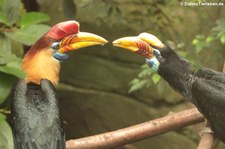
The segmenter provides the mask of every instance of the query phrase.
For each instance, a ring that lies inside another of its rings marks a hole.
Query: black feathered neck
[[[195,78],[194,75],[191,65],[187,60],[177,55],[170,47],[166,45],[164,48],[158,49],[161,53],[161,56],[157,58],[160,63],[158,70],[159,75],[165,79],[174,89],[182,94],[185,98],[190,99],[191,99],[191,95],[190,91],[191,85]]]

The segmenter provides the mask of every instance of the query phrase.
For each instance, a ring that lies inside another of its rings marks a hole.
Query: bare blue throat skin
[[[153,57],[149,59],[147,58],[145,59],[147,64],[153,71],[157,72],[159,67],[160,63],[157,59],[157,57],[161,56],[161,54],[159,50],[155,49],[153,49],[154,55]]]
[[[57,60],[61,62],[63,62],[63,61],[68,59],[69,57],[69,55],[68,54],[64,54],[60,53],[57,51],[53,53],[53,57]]]

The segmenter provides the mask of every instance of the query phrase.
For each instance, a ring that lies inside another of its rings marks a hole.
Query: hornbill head
[[[147,33],[142,33],[137,36],[127,37],[123,37],[118,39],[114,41],[113,40],[113,45],[119,47],[130,50],[131,51],[135,52],[149,59],[153,57],[156,53],[153,52],[155,52],[154,49],[160,49],[164,47],[164,45],[158,38],[151,34]]]
[[[25,55],[23,60],[22,67],[26,74],[26,79],[25,77],[26,82],[32,82],[36,84],[40,84],[40,79],[47,79],[51,81],[55,85],[57,84],[59,75],[60,66],[60,62],[68,58],[67,53],[84,47],[96,45],[102,45],[108,42],[105,39],[97,35],[90,33],[84,32],[80,32],[79,23],[73,20],[71,21],[67,21],[59,23],[55,25],[35,43]]]
[[[151,34],[147,33],[142,33],[137,36],[130,37],[126,37],[120,38],[114,41],[113,40],[113,45],[119,47],[124,48],[139,54],[145,57],[146,58],[146,62],[152,70],[157,71],[160,64],[160,63],[157,58],[157,57],[161,57],[161,52],[166,50],[168,48],[164,48],[166,47],[158,38]]]

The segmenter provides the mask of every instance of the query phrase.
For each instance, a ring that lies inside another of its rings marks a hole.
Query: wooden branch
[[[212,134],[208,133],[207,133],[202,136],[198,146],[197,149],[211,149],[211,146],[212,148],[214,138]]]
[[[213,144],[214,139],[213,134],[214,133],[209,132],[205,132],[205,133],[201,135],[201,139],[197,148],[198,149],[211,149]],[[211,130],[210,125],[208,121],[206,121],[206,123],[205,128],[202,129],[206,129],[201,131],[204,131]]]
[[[66,145],[67,149],[105,149],[115,148],[127,144],[144,139],[162,134],[172,130],[174,130],[190,125],[205,121],[202,115],[197,109],[198,108],[194,108],[192,109],[186,110],[176,113],[172,113],[167,115],[167,116],[143,123],[129,127],[110,132],[84,138],[82,138],[74,140],[70,140],[66,142]]]

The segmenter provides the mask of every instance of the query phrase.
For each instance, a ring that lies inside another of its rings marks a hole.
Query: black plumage
[[[199,110],[206,118],[210,123],[215,136],[225,142],[225,73],[215,71],[211,69],[206,68],[202,68],[197,70],[185,59],[177,55],[169,46],[166,46],[162,48],[156,48],[161,52],[161,56],[156,57],[160,63],[158,70],[159,75],[161,75],[170,85],[172,87],[177,91],[181,93],[185,98],[189,100],[196,105]]]
[[[19,81],[15,88],[12,100],[12,126],[14,137],[15,149],[65,149],[65,136],[64,132],[60,118],[58,105],[58,101],[55,94],[55,89],[52,83],[48,79],[43,79],[39,85],[32,83],[27,83],[22,80]]]

